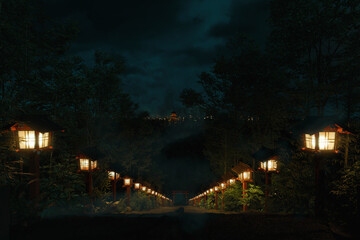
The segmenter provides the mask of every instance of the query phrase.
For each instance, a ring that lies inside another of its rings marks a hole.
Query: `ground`
[[[75,239],[96,239],[100,240],[105,239],[195,239],[212,239],[216,240],[225,239],[245,239],[249,240],[256,239],[269,240],[274,239],[278,240],[303,239],[328,239],[326,240],[339,239],[333,234],[328,227],[319,223],[315,220],[299,216],[275,214],[250,213],[224,213],[217,211],[209,211],[190,206],[183,207],[165,207],[146,212],[134,212],[123,214],[100,216],[85,216],[67,217],[48,219],[44,219],[27,228],[13,227],[11,237],[12,240],[49,239],[53,240],[58,239],[66,240]]]

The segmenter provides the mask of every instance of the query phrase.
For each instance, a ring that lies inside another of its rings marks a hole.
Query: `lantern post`
[[[16,151],[19,152],[19,151],[23,152],[28,153],[33,156],[30,159],[29,169],[32,174],[32,180],[29,189],[30,194],[29,195],[30,199],[35,200],[37,203],[39,197],[40,191],[40,165],[39,160],[41,151],[47,150],[51,150],[53,148],[52,143],[52,135],[54,131],[64,131],[60,126],[47,119],[47,117],[42,115],[28,115],[19,117],[19,121],[10,124],[4,128],[3,128],[1,132],[13,132],[16,140]]]
[[[260,165],[259,170],[265,172],[265,201],[264,212],[267,212],[268,208],[268,198],[270,190],[271,180],[271,174],[275,172],[276,173],[278,173],[277,168],[277,162],[278,156],[274,156],[263,162],[260,162]]]
[[[243,172],[239,175],[239,180],[242,181],[243,185],[243,198],[245,199],[246,197],[247,183],[252,181],[252,169],[249,169]],[[243,206],[243,210],[244,212],[247,211],[247,205],[246,200]]]
[[[221,211],[222,210],[224,210],[224,192],[226,188],[226,183],[224,182],[220,184],[220,186],[222,194]]]
[[[127,207],[130,207],[130,195],[131,191],[130,186],[131,188],[132,179],[128,177],[124,177],[124,183],[123,187],[126,187],[127,191]]]
[[[314,155],[315,167],[315,215],[319,217],[323,216],[324,196],[323,186],[324,184],[324,178],[325,174],[324,167],[324,159],[327,155],[337,153],[339,152],[337,148],[338,147],[339,137],[340,133],[347,134],[351,134],[350,132],[342,130],[344,129],[338,125],[331,122],[330,118],[313,118],[315,117],[307,119],[304,124],[311,120],[311,125],[317,125],[316,129],[311,128],[303,129],[303,146],[302,150],[311,152],[315,153]]]
[[[93,171],[97,168],[97,161],[95,160],[91,160],[89,157],[82,154],[81,154],[76,158],[79,159],[79,168],[81,172],[85,172],[86,174],[86,178],[88,193],[90,197],[92,197],[93,185],[92,175]]]
[[[112,181],[113,197],[113,201],[116,201],[117,199],[117,193],[116,184],[119,178],[120,178],[120,174],[119,174],[114,171],[108,171],[110,181],[111,179]]]
[[[137,190],[138,195],[141,187],[141,184],[139,183],[135,183],[134,186],[135,190]]]
[[[215,197],[215,209],[218,210],[218,197],[219,187],[217,186],[214,187]]]

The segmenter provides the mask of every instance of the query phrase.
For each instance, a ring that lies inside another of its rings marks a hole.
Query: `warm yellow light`
[[[214,191],[212,187],[210,190],[211,193]]]
[[[214,188],[215,191],[219,191],[219,189],[217,186],[215,187]]]
[[[230,185],[231,185],[235,183],[235,179],[230,179]]]
[[[277,161],[272,159],[264,162],[261,162],[261,169],[266,170],[266,166],[267,168],[267,170],[270,171],[276,171],[277,169]]]
[[[134,187],[136,188],[134,189],[139,189],[140,187],[140,183],[135,183]]]
[[[336,132],[319,132],[319,150],[335,150],[335,144]]]
[[[109,179],[114,180],[115,180],[115,172],[114,171],[110,171],[108,172],[109,178]],[[116,173],[116,179],[119,179],[120,175],[119,173]]]
[[[155,191],[151,191],[151,194],[154,195],[155,193]]]
[[[130,178],[125,178],[124,180],[124,184],[125,186],[129,186],[130,184]]]
[[[84,171],[88,171],[89,169],[89,159],[81,158],[80,159],[80,170]]]
[[[147,189],[147,193],[151,193],[153,191],[151,189]]]
[[[35,147],[35,131],[18,131],[19,143],[19,148],[22,149],[34,149]]]
[[[241,173],[239,177],[241,179],[239,180],[246,181],[250,181],[251,179],[251,173],[250,171],[246,171],[246,172]]]
[[[309,134],[305,134],[305,147],[309,149],[315,149],[316,145],[316,139],[315,134],[311,135]]]
[[[49,146],[49,134],[50,136],[49,132],[47,132],[43,133],[39,132],[39,148],[44,148]]]
[[[143,191],[146,191],[147,187],[145,186],[141,187],[142,192]]]
[[[91,169],[96,169],[97,167],[97,161],[91,161]],[[117,173],[117,175],[118,175],[118,174]]]

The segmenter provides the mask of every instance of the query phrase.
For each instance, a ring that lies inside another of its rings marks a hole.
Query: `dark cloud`
[[[239,32],[256,40],[259,44],[264,45],[266,38],[270,31],[270,28],[268,23],[269,13],[269,0],[255,0],[241,1],[233,0],[231,6],[230,17],[229,21],[216,24],[208,31],[210,37],[221,38],[225,39],[230,37],[234,35],[234,33]]]
[[[123,77],[125,89],[140,106],[141,110],[146,110],[154,114],[166,114],[179,107],[178,96],[182,89],[191,87],[200,90],[198,83],[198,75],[203,71],[207,71],[213,63],[219,48],[224,44],[227,37],[239,30],[261,38],[262,27],[266,14],[266,0],[176,0],[172,1],[166,0],[126,0],[47,0],[45,3],[48,14],[56,18],[77,22],[80,28],[79,36],[72,46],[70,54],[78,55],[84,58],[86,63],[91,64],[94,51],[99,50],[122,56],[126,60],[127,70]]]

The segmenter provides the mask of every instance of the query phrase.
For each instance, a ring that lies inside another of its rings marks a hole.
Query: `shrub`
[[[205,208],[210,209],[215,209],[215,193],[209,193],[211,194],[207,194],[207,200],[205,206]]]
[[[130,204],[131,210],[136,211],[141,211],[148,210],[153,208],[153,204],[151,200],[149,199],[147,195],[141,192],[138,192],[131,195]]]
[[[246,203],[247,204],[249,208],[258,210],[263,208],[264,201],[264,194],[260,187],[252,184],[249,184],[248,188],[245,192],[245,199],[243,196],[243,192],[242,183],[238,182],[224,192],[224,210],[227,211],[240,211],[243,209],[243,205]],[[221,197],[220,200],[221,202]]]

